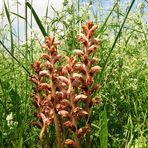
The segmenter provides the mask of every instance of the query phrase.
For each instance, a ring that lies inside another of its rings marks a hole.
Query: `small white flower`
[[[6,118],[8,126],[11,126],[13,122],[13,118],[12,111],[9,115],[8,114]]]

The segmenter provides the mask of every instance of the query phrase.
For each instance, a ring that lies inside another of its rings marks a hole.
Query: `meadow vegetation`
[[[94,79],[94,83],[102,86],[92,95],[100,97],[100,103],[92,108],[90,119],[91,123],[90,144],[92,148],[144,148],[148,147],[148,61],[148,0],[132,0],[125,3],[118,1],[113,1],[111,5],[104,10],[102,6],[103,1],[99,0],[97,1],[93,0],[85,1],[77,0],[72,2],[64,0],[63,9],[60,13],[54,10],[54,18],[48,16],[48,6],[47,4],[45,17],[41,18],[37,15],[35,10],[32,5],[32,1],[25,0],[25,14],[24,16],[9,10],[9,3],[3,3],[3,10],[0,15],[2,22],[0,25],[0,108],[0,147],[5,148],[20,147],[38,147],[40,130],[31,123],[36,120],[34,113],[36,109],[33,105],[31,95],[33,86],[29,79],[30,75],[33,74],[32,63],[40,58],[40,54],[44,52],[41,46],[44,42],[44,37],[48,35],[54,35],[61,43],[58,48],[61,54],[72,57],[74,49],[78,49],[80,46],[77,41],[77,34],[82,31],[81,26],[91,19],[98,27],[94,34],[99,40],[99,46],[94,54],[97,59],[97,63],[101,68],[101,72],[95,75]],[[56,147],[55,142],[55,131],[54,126],[49,126],[48,131],[51,147]],[[22,35],[20,31],[21,21],[23,21],[26,34]],[[33,27],[33,21],[38,25],[37,31]],[[19,8],[20,5],[17,0],[14,4]],[[14,19],[17,23],[14,29],[13,23]]]

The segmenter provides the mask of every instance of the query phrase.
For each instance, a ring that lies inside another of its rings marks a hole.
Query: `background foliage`
[[[81,31],[80,26],[88,20],[93,20],[95,24],[99,24],[99,28],[95,35],[100,39],[100,47],[97,52],[97,56],[99,60],[99,64],[102,68],[102,72],[95,79],[96,83],[102,84],[102,88],[96,93],[101,99],[101,104],[93,109],[91,120],[92,120],[92,130],[91,132],[92,148],[98,147],[103,148],[109,147],[114,148],[122,147],[129,148],[146,148],[148,145],[148,122],[147,118],[148,114],[148,52],[148,20],[146,16],[148,15],[148,0],[136,0],[123,2],[118,0],[113,2],[106,9],[101,5],[105,4],[101,0],[77,1],[71,1],[65,0],[63,4],[63,9],[60,13],[54,10],[54,18],[49,18],[47,14],[43,18],[39,18],[32,6],[31,8],[32,0],[25,3],[25,16],[19,15],[19,11],[15,13],[9,9],[9,3],[3,3],[3,12],[0,14],[2,22],[0,28],[0,71],[1,69],[0,78],[0,147],[37,147],[39,130],[31,125],[31,123],[34,118],[32,104],[30,95],[32,91],[32,87],[29,81],[29,76],[32,72],[31,63],[38,58],[42,50],[40,46],[43,43],[45,34],[54,34],[61,41],[60,50],[70,56],[72,50],[78,47],[76,40],[76,34]],[[50,127],[51,141],[55,141],[55,132],[53,127]],[[20,28],[21,26],[20,21],[24,22],[25,35],[21,35]],[[32,27],[34,19],[37,25],[39,26],[37,30]],[[17,0],[14,4],[19,8],[20,5]],[[17,27],[14,27],[13,23],[14,19],[17,23]],[[48,12],[48,4],[45,11]],[[27,18],[29,14],[31,17]]]

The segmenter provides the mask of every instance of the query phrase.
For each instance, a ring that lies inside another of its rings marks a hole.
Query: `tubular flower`
[[[97,73],[101,71],[101,67],[97,63],[97,58],[93,56],[99,45],[98,40],[99,39],[93,38],[94,31],[98,28],[96,24],[95,26],[91,20],[82,26],[83,32],[78,34],[77,39],[79,44],[82,44],[82,49],[73,49],[74,56],[66,57],[67,56],[62,57],[59,52],[57,48],[60,42],[56,40],[54,36],[45,37],[45,44],[41,47],[45,49],[45,52],[41,54],[40,59],[42,62],[38,61],[34,62],[32,66],[36,74],[31,76],[30,75],[30,80],[35,84],[33,96],[33,103],[37,110],[35,114],[39,121],[37,122],[33,120],[32,124],[42,129],[39,135],[39,137],[42,146],[42,140],[48,126],[54,125],[55,129],[56,137],[56,144],[58,148],[66,147],[69,146],[77,148],[80,148],[82,142],[80,141],[86,136],[86,145],[90,148],[90,143],[89,139],[91,127],[90,126],[90,110],[92,106],[100,102],[99,96],[92,98],[92,93],[101,87],[99,84],[95,84],[93,76]],[[63,130],[67,131],[62,134],[69,132],[72,134],[66,134],[66,135],[62,137],[61,131],[65,131]],[[63,64],[61,58],[65,58],[67,64]],[[59,60],[60,65],[55,63]],[[67,138],[67,135],[71,136]],[[46,136],[49,134],[45,134]]]

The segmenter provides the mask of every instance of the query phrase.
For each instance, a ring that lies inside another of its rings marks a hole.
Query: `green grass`
[[[148,27],[145,19],[147,15],[148,4],[147,1],[139,1],[134,0],[122,8],[122,3],[118,1],[110,6],[108,10],[101,10],[102,1],[100,0],[96,2],[91,1],[84,5],[78,1],[74,1],[74,3],[64,3],[65,5],[61,13],[55,11],[55,17],[51,19],[47,14],[49,10],[49,6],[46,7],[46,13],[44,18],[40,18],[36,13],[36,10],[31,6],[32,0],[25,4],[25,15],[21,16],[19,13],[19,4],[16,2],[17,12],[10,11],[9,3],[3,4],[3,12],[0,16],[2,20],[5,20],[0,27],[0,105],[0,147],[37,147],[38,141],[38,136],[39,132],[31,123],[35,118],[30,95],[32,91],[32,86],[29,80],[29,76],[32,72],[31,65],[32,61],[37,60],[42,50],[40,46],[43,42],[45,34],[55,34],[57,38],[61,41],[60,50],[68,55],[72,54],[72,50],[79,47],[76,41],[76,34],[81,30],[80,26],[89,19],[94,20],[95,24],[99,24],[99,29],[95,34],[100,40],[100,46],[97,52],[98,62],[102,69],[101,75],[96,76],[95,81],[103,86],[96,94],[101,98],[101,102],[99,106],[93,108],[91,119],[92,123],[91,140],[91,144],[92,148],[100,147],[101,148],[107,148],[105,147],[116,148],[122,147],[129,148],[144,148],[148,147],[148,117],[148,62]],[[22,35],[20,31],[21,25],[20,21],[24,21],[25,31],[24,39],[24,44],[22,44],[21,39]],[[51,139],[51,143],[54,143],[55,135],[54,127],[50,127],[49,132],[49,136]],[[38,32],[35,31],[30,34],[30,29],[33,29],[33,19],[38,26]],[[16,18],[17,22],[17,28],[13,27],[12,23]],[[8,121],[8,117],[11,113],[13,117],[12,121]],[[29,18],[29,14],[32,16]]]

